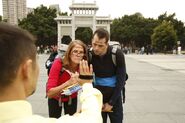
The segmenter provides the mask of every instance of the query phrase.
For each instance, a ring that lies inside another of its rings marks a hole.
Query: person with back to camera
[[[48,106],[49,112],[49,117],[59,118],[61,116],[62,108],[63,108],[65,114],[73,115],[76,112],[77,108],[77,92],[67,96],[63,94],[61,96],[61,93],[64,88],[74,84],[77,83],[78,79],[75,74],[78,72],[79,68],[79,64],[82,59],[87,59],[87,53],[86,46],[83,42],[79,40],[74,40],[76,41],[71,41],[63,59],[59,57],[55,59],[50,71],[48,80],[47,85]],[[63,107],[62,107],[62,103],[63,103]]]
[[[109,116],[111,123],[122,123],[123,119],[123,113],[122,98],[121,93],[124,88],[126,79],[126,72],[125,59],[121,49],[117,49],[115,54],[116,56],[116,66],[113,62],[112,57],[112,51],[113,47],[109,46],[108,42],[109,40],[109,34],[107,30],[100,28],[95,31],[93,35],[92,44],[92,58],[91,62],[93,66],[94,74],[95,74],[94,83],[93,81],[95,88],[96,88],[102,92],[103,96],[103,106],[102,111],[103,123],[107,123],[107,116]]]
[[[24,30],[18,27],[3,23],[0,23],[0,50],[1,48],[0,57],[1,58],[0,62],[1,66],[0,73],[0,123],[28,123],[26,122],[35,123],[88,123],[102,123],[101,113],[102,103],[102,94],[96,89],[92,88],[92,65],[88,66],[87,61],[84,60],[80,61],[79,72],[80,75],[76,74],[74,75],[79,77],[78,82],[82,87],[82,92],[80,98],[82,104],[81,113],[77,113],[72,116],[68,115],[65,115],[57,119],[55,118],[45,118],[39,115],[33,114],[31,104],[25,99],[35,92],[39,73],[38,58],[37,60],[36,51],[35,40],[31,34]]]

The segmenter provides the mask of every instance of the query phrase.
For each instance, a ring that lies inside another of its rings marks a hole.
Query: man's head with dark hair
[[[14,26],[4,23],[0,23],[0,51],[1,49],[0,56],[1,59],[0,62],[1,67],[0,72],[0,93],[4,91],[8,88],[13,86],[17,82],[19,85],[18,81],[24,81],[29,83],[25,83],[22,85],[25,87],[26,95],[29,93],[29,94],[33,93],[28,91],[35,91],[29,89],[34,88],[35,84],[34,83],[30,83],[29,82],[37,80],[38,72],[39,71],[35,71],[36,70],[38,66],[36,58],[36,53],[35,38],[27,31],[20,28],[16,26]],[[33,74],[33,71],[37,72]],[[31,86],[33,87],[27,87],[29,86],[27,85]],[[30,77],[32,76],[33,78]]]
[[[97,29],[94,33],[93,36],[93,38],[96,34],[99,39],[104,39],[105,37],[106,43],[109,41],[109,35],[108,31],[102,28]]]
[[[102,28],[100,28],[96,30],[93,35],[92,44],[93,52],[97,55],[101,56],[105,54],[107,51],[109,38],[109,34],[108,31]]]

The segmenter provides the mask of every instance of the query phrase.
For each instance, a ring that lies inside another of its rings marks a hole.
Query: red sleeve
[[[46,89],[47,93],[48,91],[49,90],[54,87],[58,86],[58,82],[61,68],[62,68],[62,63],[60,58],[56,58],[58,59],[55,59],[52,65],[49,75]]]

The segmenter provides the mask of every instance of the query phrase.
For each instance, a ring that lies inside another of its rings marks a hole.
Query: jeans
[[[121,95],[113,106],[113,107],[112,111],[114,112],[102,112],[103,123],[107,123],[107,117],[108,115],[110,119],[110,123],[122,123],[123,121],[123,111],[122,100]]]
[[[61,116],[62,110],[62,106],[59,106],[59,101],[55,99],[49,98],[48,99],[48,105],[49,113],[49,117],[56,118],[62,117]],[[73,115],[75,112],[76,114],[77,106],[77,98],[73,98],[72,101],[73,102],[69,105],[67,100],[67,102],[63,102],[64,104],[64,108],[63,106],[64,110],[65,115],[66,114]]]

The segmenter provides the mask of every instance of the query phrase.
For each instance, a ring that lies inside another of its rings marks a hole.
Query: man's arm
[[[70,123],[74,122],[79,123],[102,123],[101,108],[102,110],[102,95],[100,91],[92,87],[92,83],[84,83],[82,87],[83,92],[81,94],[80,101],[82,104],[82,106],[81,113],[77,113],[72,116],[66,115],[65,115],[58,119],[58,122],[63,121],[61,122]]]

